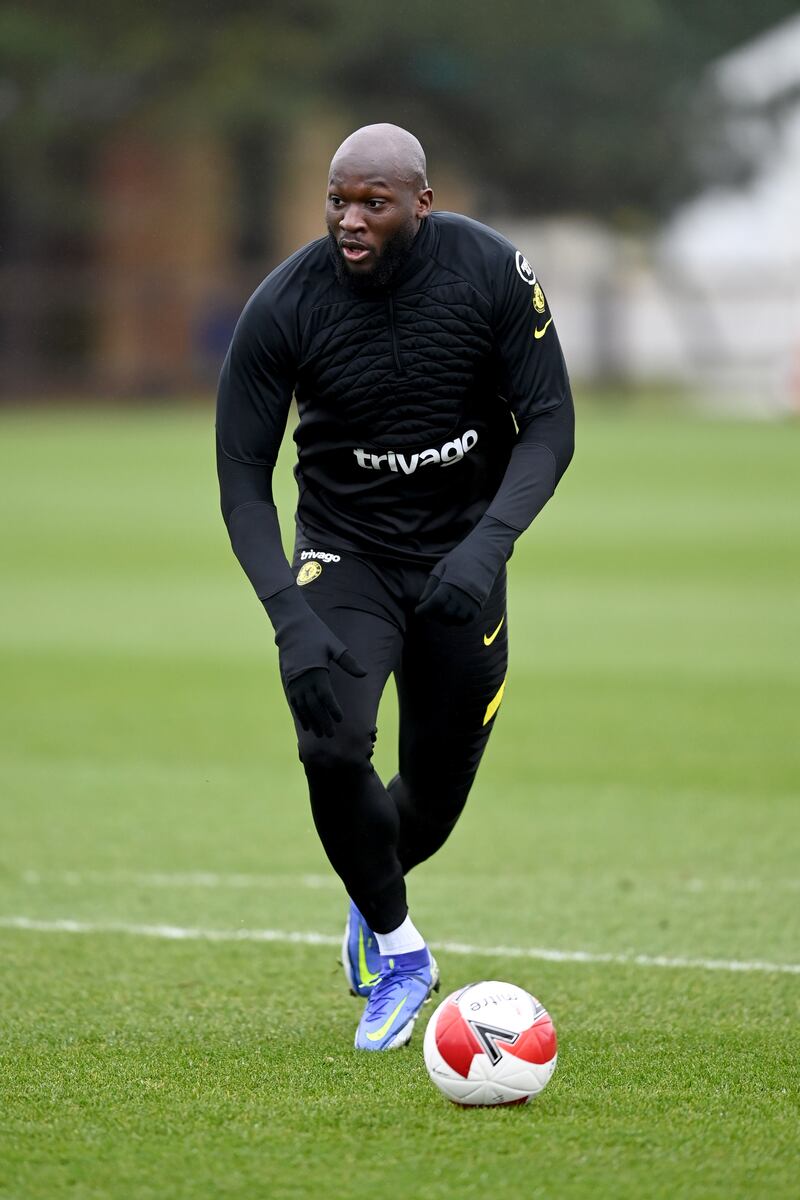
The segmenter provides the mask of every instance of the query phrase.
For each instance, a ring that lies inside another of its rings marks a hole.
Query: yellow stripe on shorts
[[[485,725],[492,719],[500,705],[502,700],[506,684],[506,677],[495,695],[487,706],[484,718],[482,724]]]

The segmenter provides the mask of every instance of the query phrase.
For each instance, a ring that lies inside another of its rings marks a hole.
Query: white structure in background
[[[578,380],[626,380],[637,384],[679,382],[724,409],[765,415],[800,409],[800,17],[793,18],[711,65],[708,80],[730,111],[732,135],[742,138],[746,150],[760,134],[759,166],[751,182],[740,189],[712,189],[680,209],[653,241],[618,236],[597,223],[562,220],[510,224],[499,219],[496,224],[531,260],[552,303],[571,374]]]
[[[742,189],[714,189],[679,211],[660,238],[660,258],[665,270],[675,270],[681,293],[692,297],[692,306],[704,343],[706,360],[697,359],[702,375],[734,404],[765,412],[800,408],[800,16],[794,17],[716,62],[710,70],[711,81],[731,114],[732,135],[741,139],[743,149],[756,149],[760,162],[752,182]]]

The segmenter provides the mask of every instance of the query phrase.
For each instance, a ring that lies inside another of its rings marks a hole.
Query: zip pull
[[[393,295],[390,293],[388,297],[388,302],[389,322],[393,356],[396,369],[398,373],[405,373],[400,359],[396,329],[395,321],[394,300]]]

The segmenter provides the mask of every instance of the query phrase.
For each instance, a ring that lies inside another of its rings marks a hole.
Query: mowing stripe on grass
[[[264,942],[332,946],[340,947],[342,938],[313,931],[286,931],[270,929],[207,929],[166,925],[148,925],[119,922],[91,922],[68,919],[44,920],[22,916],[0,916],[0,928],[46,933],[91,934],[122,934],[171,940],[194,940],[214,942]],[[538,947],[484,946],[455,942],[435,942],[434,948],[454,955],[533,959],[554,962],[621,965],[660,968],[713,970],[730,972],[787,974],[800,975],[800,964],[680,957],[626,953],[602,953],[586,951],[565,951]]]
[[[205,871],[177,872],[90,871],[79,872],[75,871],[43,872],[33,869],[21,871],[20,879],[24,884],[35,885],[53,883],[73,886],[119,884],[127,884],[142,888],[192,888],[257,890],[298,886],[314,890],[323,889],[340,890],[341,885],[337,877],[330,875],[308,874],[251,874],[233,873],[223,874]]]

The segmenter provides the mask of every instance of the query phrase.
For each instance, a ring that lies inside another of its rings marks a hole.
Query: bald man
[[[350,991],[367,999],[354,1039],[358,1050],[387,1050],[407,1043],[423,1002],[438,985],[438,968],[408,910],[405,877],[411,869],[442,847],[464,806],[503,696],[507,664],[506,565],[515,541],[549,499],[572,456],[574,416],[568,378],[547,301],[529,261],[498,233],[464,216],[434,211],[422,146],[411,133],[384,123],[359,129],[338,148],[330,165],[326,207],[327,235],[297,251],[266,278],[245,306],[221,372],[217,413],[217,457],[222,509],[235,553],[273,623],[283,685],[294,720],[316,831],[351,900],[342,952]],[[271,481],[293,394],[297,403],[297,535],[292,567],[283,555]],[[400,719],[397,774],[385,785],[371,766],[379,701],[390,675],[397,685]]]

